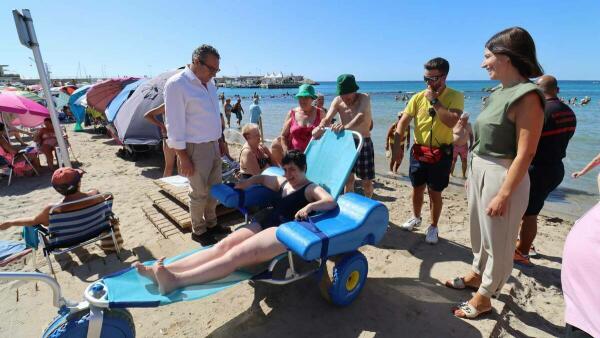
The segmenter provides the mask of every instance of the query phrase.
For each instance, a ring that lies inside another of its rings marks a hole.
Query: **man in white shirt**
[[[222,178],[221,171],[222,162],[220,156],[218,140],[221,135],[221,121],[217,88],[212,80],[219,71],[219,64],[220,56],[214,47],[207,45],[202,45],[193,51],[192,62],[184,70],[168,79],[164,87],[166,126],[169,146],[175,150],[179,159],[180,173],[188,178],[190,186],[190,211],[192,223],[192,237],[196,237],[205,233],[209,229],[217,226],[216,208],[217,202],[210,194],[210,187],[214,184],[221,183]]]

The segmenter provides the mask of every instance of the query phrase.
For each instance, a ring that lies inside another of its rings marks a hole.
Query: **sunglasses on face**
[[[444,75],[439,75],[441,76],[434,76],[430,77],[424,76],[423,78],[425,83],[431,82],[435,82],[442,78],[443,78]]]
[[[220,68],[216,68],[211,66],[207,64],[203,61],[202,60],[198,60],[200,64],[204,65],[206,67],[212,72],[216,74],[216,73],[220,72]]]

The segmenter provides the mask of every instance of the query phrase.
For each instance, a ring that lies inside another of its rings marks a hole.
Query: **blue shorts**
[[[410,159],[409,176],[413,187],[418,187],[426,184],[433,191],[441,192],[449,185],[449,178],[452,161],[452,155],[444,154],[439,162],[432,164],[419,161],[414,158],[411,150]]]

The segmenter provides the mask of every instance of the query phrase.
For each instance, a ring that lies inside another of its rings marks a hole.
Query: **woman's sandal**
[[[472,319],[474,319],[492,312],[492,308],[486,310],[480,311],[478,310],[472,305],[467,301],[462,303],[457,307],[452,307],[452,311],[454,315],[455,316],[459,318]],[[456,310],[460,310],[463,312],[464,316],[460,316],[456,314]]]
[[[478,287],[477,287],[470,285],[465,284],[464,279],[464,277],[457,277],[452,280],[449,280],[444,283],[445,286],[454,289],[461,290],[468,289],[466,288],[473,290],[478,290]]]

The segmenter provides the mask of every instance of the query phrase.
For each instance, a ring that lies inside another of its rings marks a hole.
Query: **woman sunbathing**
[[[272,208],[264,209],[256,215],[253,222],[240,228],[211,248],[199,252],[170,264],[164,264],[164,257],[157,260],[153,266],[146,266],[139,262],[134,265],[140,274],[147,277],[157,284],[161,294],[165,295],[176,289],[191,285],[205,283],[223,278],[232,273],[237,269],[267,261],[286,251],[286,247],[276,239],[276,230],[280,224],[297,219],[306,219],[311,211],[323,211],[335,208],[336,203],[331,195],[319,186],[309,181],[306,177],[306,159],[304,154],[298,151],[290,151],[284,157],[282,161],[284,172],[284,177],[258,175],[236,185],[237,189],[244,189],[252,185],[260,184],[281,194],[281,199],[274,203]]]
[[[45,155],[49,169],[53,172],[54,166],[54,159],[53,152],[58,144],[58,143],[52,122],[50,118],[45,118],[43,128],[39,129],[34,138],[39,147],[40,151]]]
[[[261,141],[261,134],[258,125],[253,123],[248,123],[242,129],[242,134],[246,141],[241,150],[239,159],[240,167],[240,176],[245,179],[246,179],[259,174],[272,163],[271,154],[269,150]]]

